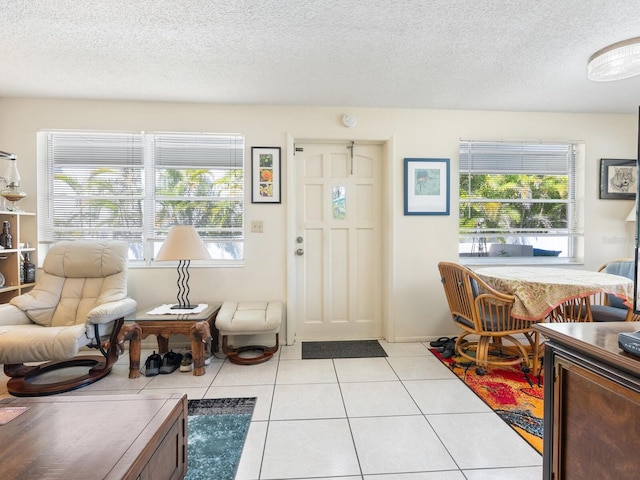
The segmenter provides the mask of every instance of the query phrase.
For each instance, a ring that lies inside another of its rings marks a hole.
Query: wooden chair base
[[[271,347],[255,345],[238,347],[230,347],[228,344],[228,335],[222,335],[222,350],[227,356],[230,362],[242,365],[250,365],[262,363],[269,360],[278,350],[279,346],[279,334],[276,334],[276,340],[275,345]],[[262,353],[260,355],[251,357],[241,357],[240,354],[249,351],[257,351]]]
[[[56,362],[49,362],[36,366],[27,367],[23,364],[5,365],[4,371],[6,375],[11,377],[7,383],[7,389],[10,394],[18,397],[43,396],[67,392],[86,386],[99,380],[110,373],[112,366],[107,367],[105,357],[95,356],[79,356],[72,359]],[[37,381],[39,375],[70,367],[92,367],[87,374],[64,381],[41,383]]]
[[[103,356],[92,355],[78,356],[65,360],[48,362],[33,366],[29,366],[22,364],[4,364],[4,373],[10,378],[7,383],[7,390],[12,395],[20,397],[44,396],[67,392],[92,384],[109,374],[118,357],[118,347],[117,338],[123,323],[123,318],[119,318],[114,324],[109,341],[104,344],[109,346],[106,351],[100,345],[93,348],[100,348]],[[37,381],[40,375],[71,367],[91,367],[86,374],[60,381],[47,383]]]
[[[474,362],[478,367],[482,368],[494,366],[499,367],[516,365],[520,365],[524,372],[529,370],[529,354],[523,345],[516,339],[510,335],[505,335],[498,337],[492,337],[484,336],[475,341],[470,342],[463,339],[470,333],[466,333],[459,336],[456,342],[455,349],[457,354],[468,360]],[[496,357],[490,358],[494,349],[500,351],[504,356],[501,358]],[[502,340],[507,340],[513,345],[504,345]],[[466,353],[471,351],[473,354]]]

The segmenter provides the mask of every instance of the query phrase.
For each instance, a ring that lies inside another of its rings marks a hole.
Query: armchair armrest
[[[21,325],[25,325],[33,323],[25,313],[17,307],[11,304],[0,304],[0,326]]]
[[[126,298],[113,302],[105,303],[94,308],[87,315],[87,324],[105,324],[117,319],[133,313],[137,307],[137,302],[130,298]]]

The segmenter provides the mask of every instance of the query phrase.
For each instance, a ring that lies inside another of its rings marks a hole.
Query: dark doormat
[[[302,359],[322,359],[347,358],[387,357],[387,354],[377,340],[361,340],[357,341],[332,341],[310,342],[302,342]]]

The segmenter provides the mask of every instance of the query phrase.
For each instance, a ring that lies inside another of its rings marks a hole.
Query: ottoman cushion
[[[224,335],[245,335],[269,333],[278,333],[280,328],[282,316],[282,302],[278,300],[274,301],[243,301],[239,302],[231,301],[225,301],[222,306],[216,318],[215,326]]]

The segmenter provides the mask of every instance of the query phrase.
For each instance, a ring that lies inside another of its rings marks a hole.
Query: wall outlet
[[[254,233],[263,233],[263,221],[257,220],[253,221],[251,221],[251,232]]]

